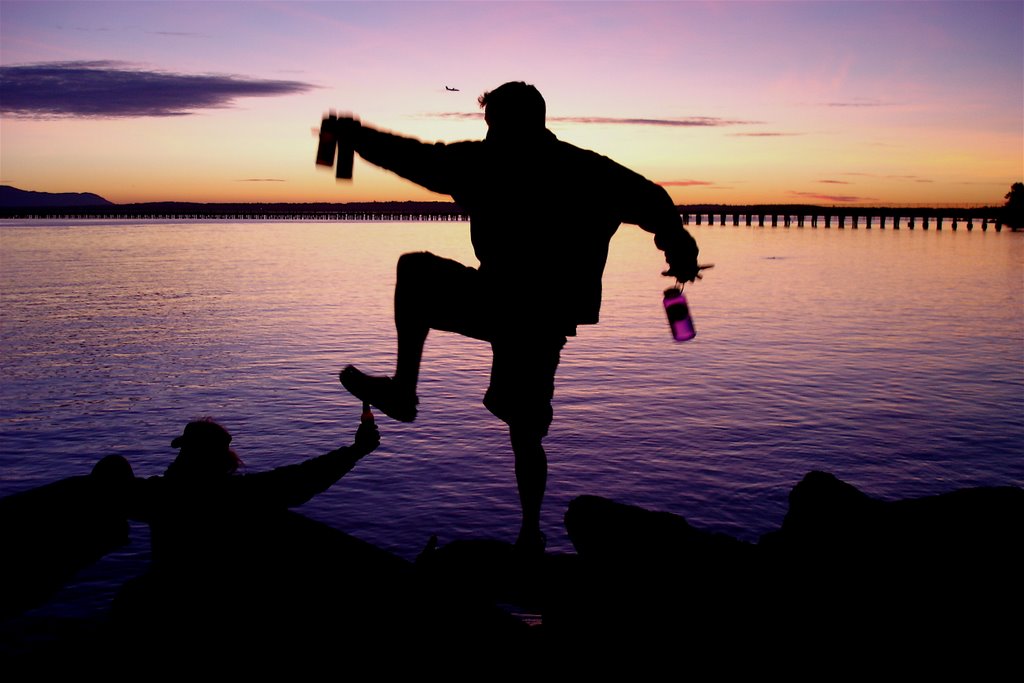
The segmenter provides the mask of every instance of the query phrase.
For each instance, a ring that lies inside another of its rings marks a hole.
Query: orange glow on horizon
[[[184,14],[179,3],[5,3],[0,33],[0,66],[92,64],[114,91],[98,98],[68,74],[62,88],[13,87],[5,76],[0,125],[0,184],[40,192],[92,192],[114,202],[290,202],[449,201],[357,159],[353,183],[340,183],[314,166],[315,130],[327,109],[352,112],[369,124],[431,142],[481,139],[487,131],[475,98],[507,80],[534,82],[547,99],[549,126],[559,138],[613,159],[664,186],[677,204],[1001,205],[1011,184],[1024,180],[1024,10],[1020,3],[488,3],[426,2],[405,4],[401,13],[390,3],[195,3]],[[155,98],[147,80],[158,77],[171,84]],[[111,42],[109,27],[129,26]],[[47,106],[66,113],[53,119]]]

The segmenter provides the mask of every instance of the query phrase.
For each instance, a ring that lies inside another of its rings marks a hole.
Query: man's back
[[[559,140],[546,128],[532,135],[507,138],[490,135],[486,140],[430,145],[364,127],[359,153],[368,159],[433,190],[449,194],[471,217],[471,238],[481,271],[492,283],[500,302],[534,318],[549,319],[560,327],[597,323],[601,299],[601,280],[611,239],[621,222],[635,223],[668,241],[685,236],[677,210],[663,188],[606,157]]]
[[[628,212],[624,209],[646,181],[606,158],[561,141],[545,130],[545,135],[531,144],[521,142],[510,144],[489,140],[480,144],[483,154],[476,173],[469,176],[466,190],[452,195],[471,215],[471,236],[482,273],[498,283],[515,283],[516,296],[537,314],[549,314],[561,323],[573,326],[597,322],[601,296],[601,278],[607,257],[609,241]]]

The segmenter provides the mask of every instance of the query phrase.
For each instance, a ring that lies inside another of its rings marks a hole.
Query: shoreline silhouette
[[[690,525],[685,518],[586,494],[572,500],[564,518],[575,552],[522,557],[507,543],[486,539],[461,538],[439,547],[431,538],[415,562],[406,561],[330,526],[290,511],[273,522],[275,530],[263,552],[289,551],[278,582],[244,598],[245,609],[232,617],[221,614],[222,626],[279,651],[262,662],[289,660],[289,648],[326,647],[340,638],[373,647],[386,640],[388,647],[434,653],[454,645],[465,656],[478,645],[481,660],[518,655],[520,664],[549,660],[594,665],[595,644],[615,645],[617,656],[693,657],[692,666],[717,668],[732,651],[773,655],[798,642],[803,663],[853,656],[856,664],[939,666],[940,662],[959,662],[994,670],[1016,653],[1016,627],[1001,618],[1022,607],[1016,570],[1024,543],[1024,489],[1014,486],[962,488],[942,494],[888,501],[872,498],[827,472],[811,471],[789,492],[789,509],[781,526],[752,543]],[[121,663],[155,661],[167,648],[177,653],[175,665],[196,663],[219,648],[180,649],[184,642],[152,640],[153,631],[133,631],[132,621],[116,625],[106,616],[90,627],[35,634],[29,643],[6,642],[0,653],[14,664],[43,666],[54,657],[74,656],[81,667],[110,666],[116,653]],[[76,477],[0,499],[4,529],[49,534],[49,525],[23,513],[31,506],[63,504],[71,494],[80,513],[91,506],[67,487]],[[297,577],[303,577],[306,602],[291,603],[286,613],[265,608],[283,595],[291,597]],[[19,562],[35,562],[8,544],[6,572]],[[26,588],[26,576],[52,582],[52,574],[24,573],[20,587],[4,581],[5,592]],[[328,666],[333,657],[313,650],[305,666]],[[7,635],[18,626],[20,614],[8,614],[0,624]],[[189,620],[174,624],[183,639],[197,625]],[[651,652],[652,643],[672,643],[671,651]],[[769,664],[754,657],[746,664],[755,669]],[[58,583],[74,582],[73,573],[62,572]],[[238,656],[220,651],[224,663]],[[107,545],[92,561],[113,549]]]

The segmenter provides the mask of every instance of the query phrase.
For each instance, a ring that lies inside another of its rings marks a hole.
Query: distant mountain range
[[[43,209],[52,209],[59,215],[69,210],[76,214],[107,214],[104,208],[110,209],[116,214],[126,215],[159,213],[213,215],[237,213],[268,214],[295,214],[342,211],[387,214],[451,214],[459,211],[454,202],[432,201],[386,201],[335,203],[318,202],[312,203],[256,202],[241,203],[237,202],[206,203],[171,201],[117,204],[93,193],[53,193],[23,190],[6,185],[0,185],[0,213],[8,216]]]
[[[30,208],[104,206],[109,206],[113,203],[93,193],[52,193],[22,190],[11,186],[4,185],[0,187],[0,208]]]

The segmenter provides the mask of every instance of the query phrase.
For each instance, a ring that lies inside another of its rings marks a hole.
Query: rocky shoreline
[[[1013,486],[964,489],[941,495],[888,502],[874,499],[825,472],[810,472],[791,492],[783,526],[752,543],[693,527],[684,518],[592,496],[580,496],[569,505],[564,521],[576,553],[525,555],[498,541],[468,540],[426,547],[415,562],[408,562],[325,525],[288,511],[267,530],[259,568],[249,577],[224,577],[212,566],[210,595],[168,595],[137,579],[123,589],[109,623],[51,639],[8,657],[35,668],[71,658],[81,665],[157,661],[174,652],[173,665],[219,661],[235,668],[246,655],[265,665],[319,669],[335,663],[341,642],[377,662],[383,649],[395,654],[378,662],[392,668],[414,667],[417,655],[440,658],[453,665],[486,660],[529,671],[540,661],[599,671],[604,663],[686,661],[689,669],[721,672],[795,661],[868,666],[891,665],[940,671],[947,665],[990,667],[1015,657],[1022,641],[1021,552],[1024,548],[1024,489]],[[122,542],[127,529],[96,473],[0,501],[7,554],[2,579],[6,617],[39,601],[78,569]],[[46,501],[48,515],[29,514]]]

